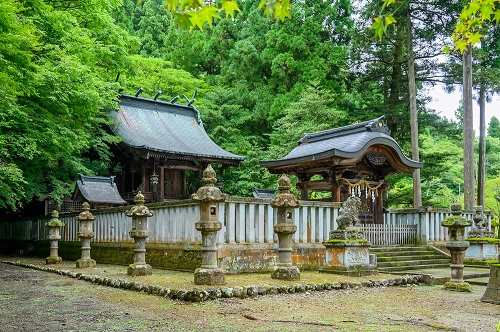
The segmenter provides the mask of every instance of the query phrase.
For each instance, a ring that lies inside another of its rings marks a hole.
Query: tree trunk
[[[415,70],[413,47],[412,25],[411,20],[410,11],[408,8],[406,24],[407,44],[408,79],[409,97],[410,126],[411,134],[412,158],[415,161],[419,161],[418,128],[418,113],[416,99]],[[416,169],[413,174],[413,199],[414,207],[418,208],[422,205],[421,192],[420,169]]]
[[[486,132],[485,109],[486,89],[484,83],[481,83],[480,87],[479,96],[480,123],[479,134],[479,152],[478,169],[477,192],[477,204],[484,207],[485,201],[484,203],[485,192],[484,194],[485,186],[486,158],[486,138],[485,140]]]
[[[463,126],[464,158],[464,209],[467,210],[472,211],[475,199],[474,176],[474,161],[473,138],[473,121],[472,98],[472,49],[470,45],[463,54]]]

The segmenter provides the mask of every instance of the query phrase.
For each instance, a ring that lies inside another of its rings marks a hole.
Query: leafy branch
[[[206,23],[211,28],[215,19],[221,18],[220,13],[225,12],[226,18],[230,17],[234,18],[235,13],[241,11],[236,1],[230,0],[222,0],[220,6],[211,2],[205,3],[199,0],[166,0],[167,10],[173,14],[176,24],[183,28],[188,28],[192,31],[196,27],[203,31],[203,27]],[[265,15],[274,19],[279,19],[283,21],[291,16],[289,11],[291,7],[290,0],[260,0],[258,8],[264,11]]]

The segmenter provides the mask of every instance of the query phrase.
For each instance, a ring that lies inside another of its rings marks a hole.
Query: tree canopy
[[[120,89],[133,94],[141,86],[145,96],[153,97],[160,90],[160,99],[169,100],[178,95],[192,95],[197,88],[196,106],[200,110],[205,128],[214,141],[231,152],[248,157],[240,167],[225,169],[220,175],[225,183],[224,190],[233,195],[249,195],[254,187],[268,188],[276,186],[276,178],[258,165],[259,161],[278,158],[289,152],[303,134],[372,119],[384,115],[393,135],[408,156],[411,150],[410,139],[407,31],[405,27],[406,14],[394,13],[396,22],[386,22],[382,41],[373,37],[372,18],[380,13],[381,1],[308,0],[290,5],[287,1],[265,2],[267,7],[253,1],[239,3],[228,1],[219,3],[230,15],[209,9],[198,16],[188,8],[200,4],[188,1],[168,1],[168,12],[163,0],[90,0],[58,1],[4,0],[0,5],[0,208],[17,209],[29,202],[49,198],[57,201],[71,194],[76,174],[110,175],[114,172],[110,147],[121,139],[107,131],[109,122],[104,109],[116,107]],[[426,107],[427,91],[442,82],[456,84],[456,74],[442,72],[445,67],[460,68],[456,51],[444,56],[441,52],[462,8],[458,2],[411,3],[412,32],[414,40],[416,101],[419,130],[420,159],[426,164],[421,173],[423,205],[446,207],[463,194],[463,169],[459,161],[463,158],[461,122],[444,119]],[[500,124],[495,116],[490,122],[486,142],[487,156],[486,175],[487,185],[500,176]],[[396,175],[386,179],[390,189],[387,202],[393,207],[411,206],[412,181],[407,175]],[[204,28],[190,31],[178,27],[183,9],[190,20],[187,24]],[[496,85],[498,76],[492,70],[488,77],[492,86]],[[274,12],[268,16],[262,13],[262,9]]]

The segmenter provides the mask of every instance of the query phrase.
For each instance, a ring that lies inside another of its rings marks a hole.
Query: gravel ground
[[[368,288],[267,296],[243,299],[227,299],[191,304],[124,290],[101,286],[55,274],[0,263],[0,331],[190,331],[403,331],[494,331],[500,320],[500,306],[479,301],[486,287],[475,286],[472,293],[461,293],[445,291],[439,286],[416,286],[377,288]]]

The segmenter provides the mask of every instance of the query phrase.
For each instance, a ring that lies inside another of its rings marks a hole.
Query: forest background
[[[449,90],[460,89],[462,82],[462,60],[459,52],[442,53],[452,42],[450,38],[463,5],[462,1],[439,0],[428,2],[406,1],[407,11],[388,27],[382,39],[376,38],[370,26],[380,10],[381,1],[311,0],[292,2],[290,17],[282,21],[266,16],[258,8],[258,1],[239,1],[240,13],[215,20],[211,28],[187,30],[180,28],[162,0],[21,0],[3,0],[0,4],[0,209],[6,214],[27,209],[31,203],[50,199],[58,201],[72,193],[77,174],[110,175],[120,167],[113,158],[112,151],[120,139],[109,134],[105,109],[116,108],[119,92],[134,94],[140,86],[145,89],[142,96],[152,97],[161,90],[160,99],[169,100],[178,95],[191,97],[197,88],[195,106],[200,110],[205,129],[214,141],[228,151],[247,157],[239,168],[230,168],[217,175],[224,180],[224,191],[232,195],[249,196],[254,188],[274,188],[278,179],[259,166],[259,161],[280,158],[290,151],[303,134],[376,118],[383,115],[394,137],[407,155],[411,155],[407,51],[409,47],[405,20],[411,19],[417,90],[420,158],[425,164],[421,172],[423,206],[448,208],[453,201],[463,201],[463,138],[461,108],[456,111],[456,121],[440,117],[439,111],[426,107],[431,91],[444,84]],[[482,87],[489,99],[499,90],[500,30],[496,25],[482,30],[485,37],[480,46],[473,49],[474,91]],[[494,116],[488,125],[486,141],[486,208],[500,212],[500,121]],[[413,198],[412,177],[400,174],[388,177],[389,193],[385,201],[388,207],[411,207]]]

